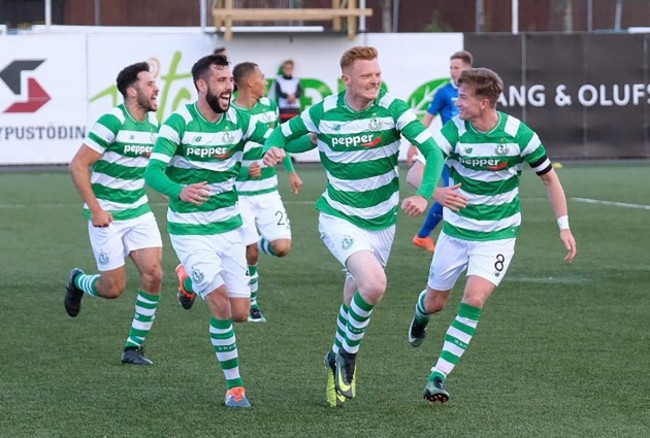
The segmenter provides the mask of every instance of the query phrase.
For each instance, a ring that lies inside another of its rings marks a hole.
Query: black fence
[[[586,34],[533,34],[511,35],[473,34],[465,36],[465,48],[474,54],[476,66],[488,67],[499,73],[504,81],[505,89],[499,103],[500,109],[519,117],[537,131],[552,156],[559,158],[650,158],[650,34]]]

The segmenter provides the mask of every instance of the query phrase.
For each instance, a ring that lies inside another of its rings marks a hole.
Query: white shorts
[[[320,213],[319,218],[319,230],[322,239],[329,250],[340,263],[345,266],[347,259],[354,253],[364,250],[370,250],[384,268],[387,264],[395,234],[395,224],[383,230],[371,230],[363,229],[343,219],[324,213]]]
[[[427,286],[435,290],[444,291],[452,289],[462,272],[467,268],[467,276],[475,275],[483,278],[498,286],[506,273],[513,257],[516,239],[514,238],[489,241],[472,241],[454,238],[441,232],[436,243],[436,247],[430,268]]]
[[[281,198],[279,192],[275,191],[266,194],[250,196],[239,196],[239,206],[241,215],[244,222],[242,232],[244,245],[249,245],[257,242],[261,234],[266,240],[272,241],[280,239],[291,239],[291,235],[290,222]]]
[[[94,227],[91,221],[88,222],[88,230],[91,244],[98,270],[102,272],[112,270],[124,266],[126,257],[128,257],[131,251],[147,248],[162,248],[162,242],[161,235],[155,217],[151,211],[141,216],[132,219],[115,221],[111,222],[108,227]]]
[[[185,268],[192,281],[193,290],[203,298],[224,284],[230,298],[250,298],[248,268],[245,256],[245,247],[241,240],[240,228],[225,233],[210,235],[170,235],[170,240],[179,260]]]

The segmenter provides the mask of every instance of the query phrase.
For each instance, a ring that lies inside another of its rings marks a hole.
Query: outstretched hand
[[[287,175],[289,175],[290,184],[292,193],[297,194],[299,193],[302,187],[303,183],[300,177],[295,172],[291,172]]]
[[[560,231],[560,237],[567,251],[567,255],[564,257],[564,261],[571,263],[574,259],[577,253],[577,249],[576,242],[570,230],[571,229],[564,229]]]

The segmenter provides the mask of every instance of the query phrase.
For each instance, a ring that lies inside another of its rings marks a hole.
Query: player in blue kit
[[[436,115],[440,114],[442,125],[446,124],[451,118],[458,114],[458,110],[455,104],[458,97],[458,78],[462,71],[472,67],[473,58],[469,52],[463,50],[454,53],[450,58],[450,69],[451,81],[437,91],[422,121],[425,126],[429,127],[434,119]],[[436,248],[430,235],[434,228],[439,224],[442,219],[442,206],[438,203],[434,203],[429,212],[419,232],[413,239],[414,244],[431,252]],[[417,154],[417,149],[411,145],[408,152],[408,165],[422,166],[415,158]],[[448,186],[449,182],[449,173],[448,168],[444,165],[442,176],[443,186]]]

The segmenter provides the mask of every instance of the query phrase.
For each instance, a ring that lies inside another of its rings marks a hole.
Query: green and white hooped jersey
[[[404,101],[382,92],[369,108],[361,111],[353,111],[345,101],[345,92],[327,97],[287,123],[282,124],[280,128],[285,139],[292,140],[310,132],[318,132],[318,146],[321,162],[326,171],[328,182],[326,189],[315,205],[321,211],[344,219],[364,229],[385,229],[395,224],[399,198],[398,158],[400,147],[400,133],[415,145],[428,143],[427,147],[435,147],[430,131],[417,121],[416,115]]]
[[[276,167],[270,166],[261,168],[261,177],[252,179],[248,174],[238,176],[236,180],[236,187],[239,196],[251,196],[269,193],[277,190],[278,181]],[[233,101],[232,106],[244,112],[249,112],[253,123],[261,122],[270,128],[274,128],[277,124],[279,118],[278,105],[267,97],[262,97],[253,108],[244,108],[237,106]],[[254,141],[250,141],[245,144],[242,166],[248,167],[255,162],[261,162],[263,155],[263,144]]]
[[[151,211],[145,189],[144,174],[157,137],[159,123],[153,112],[149,112],[143,122],[139,122],[130,115],[125,105],[121,104],[99,118],[87,135],[83,143],[103,156],[94,164],[91,179],[92,189],[102,208],[111,213],[115,220],[125,220],[135,218]],[[84,215],[90,220],[91,216],[88,206],[84,203]]]
[[[209,199],[203,204],[199,206],[171,197],[167,216],[169,233],[176,235],[207,235],[223,233],[238,228],[243,224],[237,205],[238,198],[235,186],[235,179],[240,169],[245,144],[249,139],[263,144],[269,128],[262,124],[253,123],[248,114],[232,107],[215,123],[210,122],[202,116],[194,103],[183,106],[170,116],[161,127],[151,160],[159,160],[167,165],[166,174],[173,182],[183,185],[207,181],[209,185]]]
[[[461,183],[460,192],[469,198],[468,206],[455,213],[445,207],[443,232],[451,236],[466,240],[481,241],[504,239],[517,237],[520,231],[521,215],[519,195],[520,176],[525,162],[540,176],[553,169],[544,147],[536,133],[520,120],[502,112],[498,112],[499,120],[496,126],[490,132],[484,133],[478,131],[468,122],[461,120],[457,116],[444,125],[441,131],[434,134],[434,138],[440,146],[447,159],[446,163],[450,169],[450,185]]]

